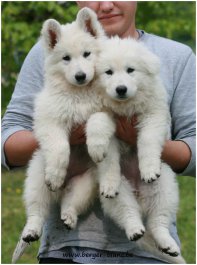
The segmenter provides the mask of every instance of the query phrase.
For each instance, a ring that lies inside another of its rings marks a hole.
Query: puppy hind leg
[[[145,235],[141,239],[136,242],[137,246],[141,249],[152,254],[153,255],[157,258],[161,259],[162,261],[166,261],[167,263],[174,264],[184,264],[186,263],[184,259],[181,255],[175,256],[171,256],[166,254],[166,253],[159,251],[155,244],[155,242],[152,236],[149,231],[146,231]]]
[[[146,204],[146,209],[149,209],[147,221],[147,229],[152,235],[154,239],[156,244],[161,251],[171,256],[177,256],[180,254],[180,250],[177,244],[170,234],[169,231],[170,224],[172,220],[173,215],[175,216],[177,210],[178,204],[178,189],[174,174],[170,168],[166,165],[162,163],[161,177],[155,185],[157,185],[157,192],[154,193],[152,198],[149,202],[149,205]]]
[[[142,237],[145,231],[145,229],[141,219],[141,215],[139,206],[134,195],[132,190],[130,186],[131,185],[122,175],[121,180],[121,182],[118,196],[112,199],[107,199],[105,198],[106,197],[100,196],[102,207],[106,215],[108,215],[120,228],[124,229],[129,240],[134,241],[135,241]]]
[[[97,183],[95,169],[89,169],[82,175],[76,176],[71,179],[68,184],[68,185],[63,192],[61,200],[61,218],[68,229],[73,229],[76,227],[78,216],[79,215],[85,212],[88,208],[93,202],[97,194],[97,189],[98,185]]]
[[[42,156],[41,151],[38,151],[34,154],[33,158],[30,162],[27,174],[27,178],[25,182],[24,196],[24,200],[26,208],[27,218],[27,222],[22,233],[22,239],[27,242],[38,240],[41,235],[43,225],[48,215],[52,197],[45,183],[44,176],[44,160]]]

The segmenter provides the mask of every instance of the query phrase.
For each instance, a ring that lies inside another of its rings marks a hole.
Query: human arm
[[[196,74],[195,69],[196,65],[196,59],[194,53],[187,46],[181,54],[179,60],[176,64],[174,75],[174,85],[175,87],[173,96],[171,102],[170,106],[170,110],[172,118],[172,129],[171,127],[172,136],[171,138],[174,142],[174,147],[176,147],[177,156],[179,157],[179,161],[183,166],[183,163],[186,167],[182,167],[183,170],[181,172],[181,167],[175,172],[185,176],[195,176],[196,160],[196,150],[195,146],[196,138],[196,107],[195,100],[196,96],[195,92],[196,84]]]
[[[36,94],[42,89],[43,83],[43,61],[44,57],[42,49],[40,42],[32,48],[25,60],[22,67],[10,102],[8,106],[2,121],[2,163],[5,167],[9,168],[9,166],[22,166],[27,163],[33,152],[37,146],[36,140],[34,138],[32,131],[33,122],[33,117],[34,101]]]
[[[8,163],[11,167],[14,166],[25,166],[28,162],[32,156],[33,152],[38,148],[38,144],[33,133],[30,131],[21,130],[21,131],[16,132],[8,138],[6,142],[4,147]],[[172,167],[175,172],[182,172],[187,166],[190,160],[191,154],[189,147],[185,143],[181,141],[172,141],[168,140],[164,146],[162,154],[162,159]],[[136,136],[128,136],[129,130],[132,134],[136,134],[136,130],[133,128],[131,129],[129,125],[125,121],[123,129],[120,125],[117,129],[119,137],[125,140],[130,144],[134,144],[134,140]],[[73,133],[71,135],[71,145],[82,144],[80,143],[85,143],[85,139],[84,126],[80,126],[73,129]],[[120,121],[117,123],[120,124]],[[128,126],[128,129],[125,128]],[[179,155],[182,154],[182,156]]]
[[[38,148],[38,144],[32,131],[22,130],[14,133],[7,139],[4,146],[4,150],[6,157],[7,162],[10,167],[16,167],[25,166],[31,158],[34,151]]]
[[[167,140],[165,144],[163,149],[161,157],[163,161],[170,165],[174,172],[179,173],[183,172],[187,167],[188,166],[191,159],[191,151],[189,147],[184,141],[182,141],[176,140],[178,141]]]
[[[32,131],[23,130],[13,133],[6,141],[4,147],[4,151],[6,155],[6,160],[10,167],[25,166],[31,158],[33,153],[38,147],[39,146],[37,141]],[[85,139],[85,132],[84,125],[80,125],[74,128],[73,128],[72,132],[70,136],[70,144],[73,145],[84,144],[86,140]]]

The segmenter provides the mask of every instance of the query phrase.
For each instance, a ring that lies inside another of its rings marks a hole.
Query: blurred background
[[[78,10],[75,2],[55,1],[48,2],[36,1],[1,1],[2,15],[2,40],[1,44],[2,50],[2,88],[1,97],[2,115],[3,115],[14,88],[17,77],[24,59],[28,52],[38,39],[43,22],[49,18],[53,18],[62,23],[71,22],[75,17]],[[195,20],[196,16],[196,5],[195,1],[153,1],[143,2],[139,1],[136,19],[137,28],[142,29],[148,32],[175,40],[189,45],[195,53],[196,24]],[[25,176],[25,169],[14,170],[9,172],[2,168],[2,249],[1,251],[2,255],[1,264],[10,263],[12,254],[20,234],[25,223],[25,212],[22,200],[23,183]],[[178,230],[181,241],[182,249],[182,253],[187,262],[191,264],[196,264],[195,225],[195,179],[188,176],[178,176],[178,180],[180,189],[180,206],[177,218]],[[37,263],[36,259],[39,243],[38,242],[31,245],[18,263],[22,264],[26,263],[30,264]]]

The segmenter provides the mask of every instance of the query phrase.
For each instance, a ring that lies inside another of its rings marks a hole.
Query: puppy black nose
[[[75,78],[77,81],[77,82],[81,83],[85,81],[86,77],[86,74],[82,72],[78,72],[77,74],[76,72]]]
[[[117,94],[120,96],[125,96],[125,95],[127,91],[127,87],[122,85],[120,87],[119,85],[116,89]]]

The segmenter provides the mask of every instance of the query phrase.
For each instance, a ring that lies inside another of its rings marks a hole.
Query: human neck
[[[135,27],[130,27],[127,31],[123,33],[120,37],[123,38],[132,37],[130,38],[138,39],[139,38],[139,34]]]

